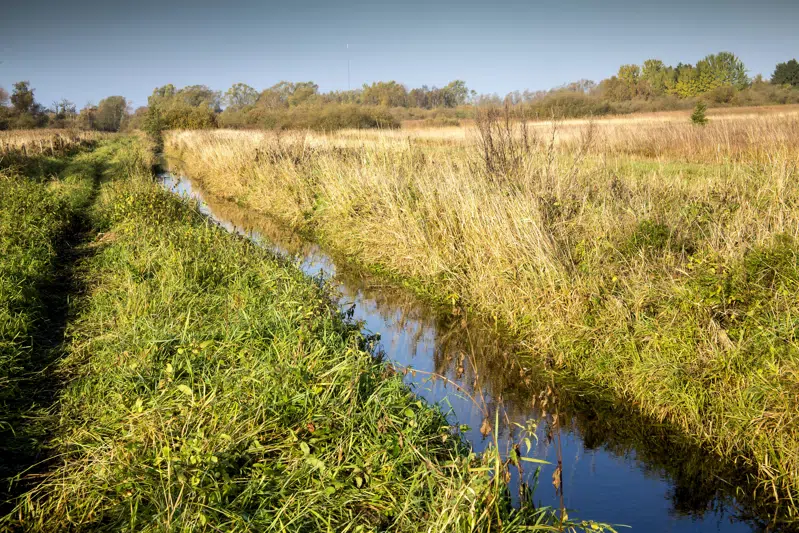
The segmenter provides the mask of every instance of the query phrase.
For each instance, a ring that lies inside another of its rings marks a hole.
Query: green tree
[[[673,91],[676,95],[682,98],[687,98],[695,96],[701,93],[701,90],[698,69],[689,64],[678,64],[676,71],[676,82]]]
[[[258,99],[259,95],[255,89],[243,83],[236,83],[225,93],[224,98],[225,103],[231,108],[238,109],[254,105]]]
[[[612,76],[609,78],[601,81],[599,85],[599,93],[609,100],[614,101],[624,101],[631,100],[635,94],[635,88],[622,80],[617,76]]]
[[[405,107],[408,103],[408,94],[405,86],[394,81],[387,82],[375,82],[370,85],[363,84],[362,103],[370,105],[381,105],[389,107]]]
[[[719,52],[721,53],[708,55],[704,59],[697,63],[697,69],[699,70],[702,92],[706,92],[714,89],[719,86],[728,85],[740,90],[744,89],[749,86],[750,81],[746,73],[746,69],[742,61],[736,56],[729,52]]]
[[[9,95],[7,91],[4,88],[0,87],[0,107],[4,107],[8,105],[9,99]]]
[[[96,129],[97,115],[97,106],[87,104],[81,109],[77,119],[80,128],[86,130],[92,130]]]
[[[204,107],[216,112],[220,111],[221,94],[217,91],[214,91],[204,85],[196,85],[188,86],[178,90],[171,84],[156,88],[148,99],[148,106],[158,105],[162,111],[169,109],[183,107]]]
[[[271,109],[284,108],[288,106],[288,96],[284,97],[282,93],[273,87],[262,91],[256,102],[256,106]]]
[[[692,114],[690,118],[693,124],[703,126],[707,124],[708,120],[706,116],[707,105],[703,102],[699,101],[696,105]]]
[[[669,69],[661,60],[653,59],[645,60],[641,73],[641,80],[645,85],[647,96],[658,96],[662,95],[666,92],[667,84],[667,80],[670,74]]]
[[[21,81],[14,84],[13,92],[10,98],[12,104],[15,110],[19,113],[31,113],[34,109],[35,102],[34,95],[34,90],[30,88],[30,83],[27,81]]]
[[[203,108],[207,108],[215,112],[221,111],[221,96],[220,92],[211,90],[210,88],[204,85],[193,85],[182,88],[175,93],[175,99],[184,104],[190,107]]]
[[[415,107],[427,109],[431,108],[429,97],[429,90],[427,86],[423,86],[422,88],[415,88],[410,91],[408,97],[409,104],[411,107]]]
[[[446,107],[456,107],[465,104],[469,95],[469,91],[464,80],[454,80],[442,89],[441,88],[443,104]]]
[[[147,109],[143,124],[143,129],[153,143],[156,151],[159,152],[163,150],[164,145],[162,133],[166,126],[159,108],[157,105],[150,105]]]
[[[122,124],[128,113],[128,103],[124,97],[120,96],[110,96],[100,101],[97,107],[96,116],[95,127],[103,131],[120,131]]]
[[[778,85],[790,85],[794,87],[799,87],[799,63],[796,59],[792,59],[786,62],[777,64],[777,65],[771,79],[771,83]]]
[[[638,84],[640,79],[641,71],[639,66],[634,64],[629,64],[620,66],[617,76],[620,81],[628,88],[631,97],[635,97],[637,94]]]
[[[288,104],[291,106],[296,106],[311,102],[318,94],[318,85],[311,81],[299,82],[292,84],[292,89],[291,93],[288,97]]]

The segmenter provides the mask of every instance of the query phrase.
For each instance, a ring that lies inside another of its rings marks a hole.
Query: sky
[[[29,80],[39,102],[46,105],[65,97],[81,107],[110,95],[123,95],[136,106],[144,105],[153,88],[170,83],[179,87],[201,83],[222,91],[240,81],[261,90],[281,81],[315,81],[322,91],[351,89],[378,80],[395,80],[409,87],[442,85],[459,78],[479,93],[505,94],[510,91],[547,89],[583,78],[598,81],[615,73],[620,65],[658,58],[669,64],[694,63],[711,52],[730,51],[741,57],[751,74],[771,75],[777,63],[799,56],[799,0],[722,1],[538,0],[406,0],[401,2],[298,0],[269,1],[241,0],[83,0],[16,0],[0,4],[0,86],[10,90],[14,81]]]

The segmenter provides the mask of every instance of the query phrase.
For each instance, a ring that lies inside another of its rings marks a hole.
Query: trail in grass
[[[79,265],[93,250],[90,244],[95,235],[88,213],[97,196],[105,162],[89,153],[83,153],[76,156],[66,164],[55,184],[60,185],[63,178],[69,181],[59,192],[67,202],[69,221],[52,244],[54,251],[49,272],[44,273],[34,285],[33,290],[39,301],[29,338],[22,341],[29,346],[29,353],[13,379],[17,390],[11,401],[6,403],[5,422],[0,430],[0,480],[0,514],[10,510],[13,498],[26,490],[48,466],[48,442],[51,437],[55,412],[54,406],[63,381],[57,371],[57,363],[65,353],[69,320],[75,314],[74,305],[77,295],[84,290],[78,271]]]

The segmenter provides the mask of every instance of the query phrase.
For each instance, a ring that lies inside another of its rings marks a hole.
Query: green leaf
[[[535,458],[523,457],[521,457],[521,460],[524,461],[539,464],[551,464],[550,462],[543,460]]]
[[[325,471],[325,466],[323,462],[319,459],[313,455],[308,455],[305,460],[309,464],[315,468],[321,471]]]
[[[306,455],[310,454],[310,450],[309,445],[305,442],[300,442],[300,448],[305,455]]]
[[[178,390],[179,390],[185,394],[193,397],[193,393],[191,389],[191,388],[184,384],[178,385]]]

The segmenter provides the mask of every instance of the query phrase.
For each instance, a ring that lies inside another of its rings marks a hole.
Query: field
[[[166,152],[174,166],[201,183],[207,192],[272,216],[365,267],[410,284],[452,308],[467,307],[493,319],[524,347],[526,363],[545,365],[636,406],[643,414],[674,424],[705,447],[752,470],[759,483],[757,498],[772,500],[796,519],[799,493],[799,347],[797,341],[799,270],[799,115],[792,109],[782,113],[712,115],[707,127],[691,126],[686,114],[523,125],[498,115],[481,118],[473,127],[292,135],[242,131],[172,132],[166,137]]]
[[[4,194],[0,199],[0,393],[0,451],[16,460],[3,462],[3,511],[0,527],[14,531],[289,531],[346,530],[439,531],[600,530],[604,525],[570,520],[561,511],[524,504],[513,509],[504,479],[514,463],[501,460],[494,449],[480,456],[472,454],[438,409],[417,399],[387,364],[372,354],[372,342],[333,307],[325,288],[282,259],[210,223],[194,207],[161,188],[150,173],[154,155],[144,136],[93,138],[56,153],[44,134],[29,147],[0,173]]]

